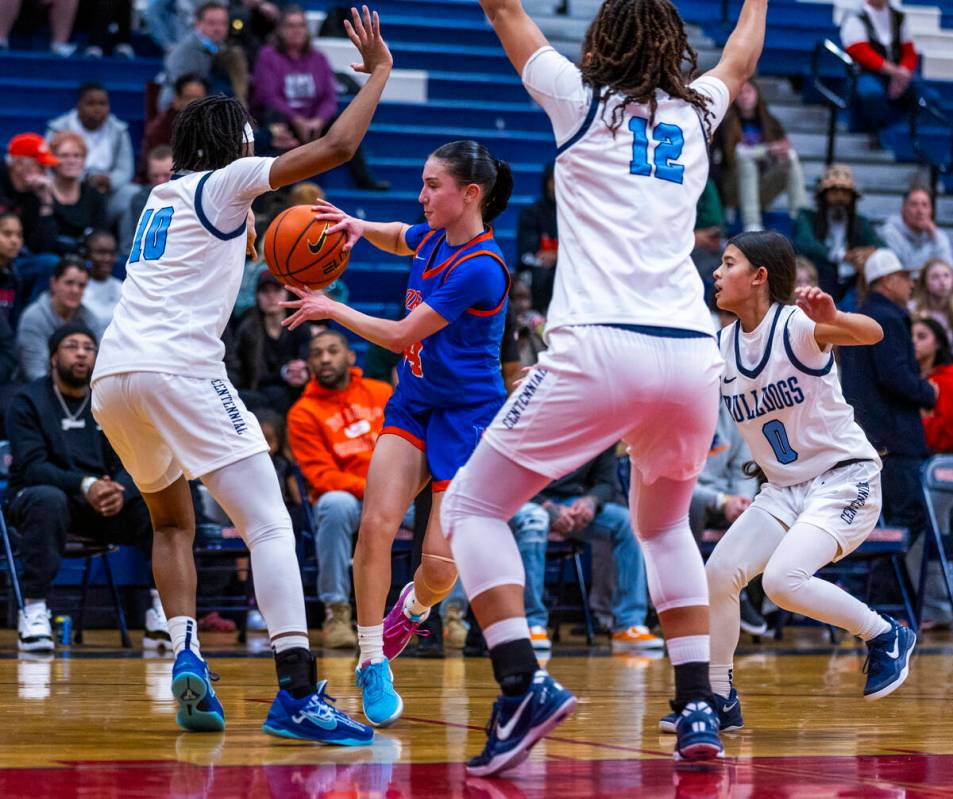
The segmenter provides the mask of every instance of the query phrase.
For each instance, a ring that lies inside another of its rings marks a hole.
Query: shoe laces
[[[358,686],[369,693],[377,695],[383,692],[383,677],[380,663],[372,663],[358,670]]]

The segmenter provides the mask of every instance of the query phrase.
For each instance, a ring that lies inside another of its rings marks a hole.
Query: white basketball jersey
[[[693,251],[696,205],[709,177],[708,132],[696,107],[658,90],[654,120],[647,105],[627,104],[617,131],[609,127],[620,99],[616,95],[605,102],[583,82],[579,68],[548,46],[537,51],[525,65],[522,78],[528,91],[550,116],[558,147],[554,174],[558,225],[558,257],[553,298],[547,316],[549,330],[565,325],[611,323],[682,329],[714,334],[711,317],[703,298],[703,284],[689,254]],[[708,124],[712,133],[726,114],[730,92],[721,80],[705,75],[691,86],[710,99]]]
[[[219,170],[181,175],[153,188],[138,223],[120,299],[102,341],[92,381],[110,374],[150,371],[206,378],[225,378],[224,349],[221,337],[231,314],[242,281],[245,259],[247,213],[254,198],[270,189],[269,176],[273,158],[243,158]]]
[[[821,350],[814,337],[815,323],[795,306],[774,304],[756,329],[749,333],[742,332],[738,321],[720,330],[719,345],[726,364],[721,386],[721,400],[736,422],[755,460],[771,484],[786,487],[814,479],[840,462],[855,459],[868,459],[880,464],[877,453],[855,420],[853,409],[844,399],[833,354]]]

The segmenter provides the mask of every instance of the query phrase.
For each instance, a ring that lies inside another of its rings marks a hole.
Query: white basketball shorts
[[[724,364],[713,337],[680,338],[656,336],[604,325],[562,327],[549,334],[549,348],[504,405],[483,436],[489,445],[516,463],[556,480],[622,440],[629,445],[631,460],[646,486],[661,477],[679,481],[693,478],[702,470],[713,441],[719,407],[719,381]]]
[[[753,507],[759,508],[773,516],[789,528],[798,522],[810,524],[828,533],[836,540],[839,549],[835,562],[848,555],[865,541],[875,527],[880,516],[882,501],[880,467],[875,461],[863,461],[849,465],[828,470],[812,480],[786,487],[779,487],[766,482],[754,500]]]
[[[248,411],[228,379],[193,378],[174,374],[150,372],[132,372],[105,376],[93,384],[92,412],[124,466],[143,493],[155,493],[169,486],[184,473],[187,479],[193,479],[268,449],[256,417]]]

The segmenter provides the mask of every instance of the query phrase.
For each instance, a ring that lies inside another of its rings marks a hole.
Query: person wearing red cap
[[[22,250],[9,266],[17,281],[18,304],[22,305],[32,301],[47,288],[51,274],[59,258],[55,255],[57,227],[53,215],[52,181],[46,170],[58,162],[41,136],[35,133],[22,133],[15,136],[8,142],[4,161],[0,163],[0,216],[13,213],[20,219],[22,230]]]

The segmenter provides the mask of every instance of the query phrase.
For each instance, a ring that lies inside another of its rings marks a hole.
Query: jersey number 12
[[[654,141],[654,178],[679,184],[683,184],[684,174],[684,166],[675,162],[681,156],[684,146],[684,136],[680,127],[666,123],[659,123],[653,128],[651,141],[648,132],[648,120],[641,117],[632,117],[629,121],[629,128],[633,135],[633,156],[630,165],[630,174],[653,177],[653,163],[649,162],[649,145]]]
[[[164,254],[166,248],[168,231],[174,211],[172,205],[157,210],[151,209],[145,210],[139,222],[129,257],[129,263],[136,263],[142,258],[146,260],[156,260]]]

